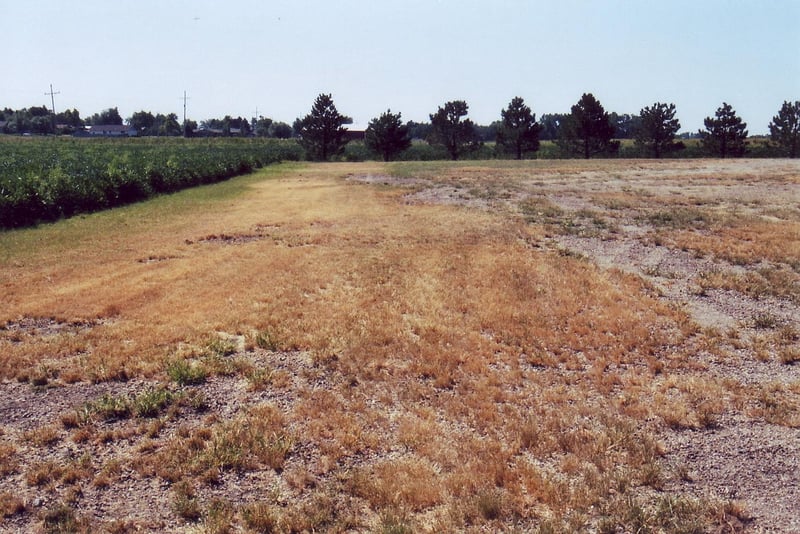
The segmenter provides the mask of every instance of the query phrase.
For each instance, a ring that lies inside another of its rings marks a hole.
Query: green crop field
[[[303,150],[293,141],[237,139],[194,140],[190,139],[77,139],[12,137],[0,140],[0,227],[19,227],[121,205],[192,186],[220,181],[278,161],[300,159]]]

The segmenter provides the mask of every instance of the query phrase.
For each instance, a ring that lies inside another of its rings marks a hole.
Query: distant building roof
[[[133,127],[124,125],[92,125],[88,128],[93,131],[114,132],[127,132],[131,130],[136,130]]]

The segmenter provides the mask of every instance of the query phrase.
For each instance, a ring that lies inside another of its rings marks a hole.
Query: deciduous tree
[[[609,120],[615,130],[614,137],[616,139],[634,139],[639,126],[640,120],[639,116],[627,114],[619,114],[615,112],[609,112]]]
[[[282,139],[287,139],[292,137],[292,127],[288,124],[284,122],[273,122],[269,129],[269,137],[272,137]]]
[[[365,132],[365,142],[368,148],[381,155],[383,159],[387,162],[404,150],[411,146],[411,141],[408,127],[402,123],[401,117],[401,113],[392,114],[390,109],[379,117],[371,120]]]
[[[793,103],[785,100],[777,116],[774,116],[769,126],[772,141],[778,144],[781,148],[785,150],[787,155],[792,158],[796,158],[800,153],[800,100]]]
[[[160,122],[159,130],[158,134],[164,136],[178,136],[182,135],[183,131],[178,121],[177,114],[171,113],[165,116],[161,115],[157,116],[157,122]]]
[[[352,119],[339,113],[335,106],[330,94],[320,94],[316,99],[309,114],[303,118],[296,121],[296,128],[300,138],[300,142],[306,151],[308,158],[315,160],[326,160],[330,157],[342,153],[347,142],[345,135],[346,130],[343,125],[352,123]]]
[[[561,126],[567,121],[569,114],[544,114],[539,118],[540,130],[540,134],[539,136],[540,140],[555,140],[559,138]]]
[[[569,154],[581,155],[586,159],[598,154],[615,154],[619,148],[619,142],[613,140],[615,129],[610,120],[609,115],[597,99],[590,93],[584,93],[576,105],[572,106],[570,114],[560,129],[561,138],[559,143]]]
[[[656,158],[660,158],[662,154],[675,148],[674,141],[675,136],[680,128],[680,122],[675,117],[676,108],[674,104],[668,104],[657,102],[651,106],[643,108],[640,112],[640,119],[636,134],[636,144]]]
[[[746,150],[746,140],[748,135],[747,126],[728,103],[724,103],[717,111],[714,118],[706,117],[704,121],[705,131],[700,131],[704,148],[711,154],[722,158],[729,157],[742,157]]]
[[[56,115],[56,120],[57,124],[61,124],[66,125],[73,128],[78,128],[84,125],[83,121],[80,117],[80,114],[77,109],[67,109],[66,111],[60,112]]]
[[[104,110],[98,114],[96,113],[89,118],[87,122],[92,125],[123,125],[123,120],[116,107]]]
[[[256,119],[254,118],[252,122],[254,132],[257,137],[270,137],[270,129],[273,123],[273,119],[261,116]]]
[[[516,160],[522,159],[524,154],[537,151],[539,147],[539,135],[540,127],[536,120],[536,116],[532,112],[531,108],[526,105],[522,97],[514,97],[507,108],[501,110],[501,122],[496,134],[496,142],[508,152],[514,154]]]
[[[156,117],[150,112],[142,110],[135,113],[130,117],[126,121],[129,126],[136,129],[141,135],[157,135]]]
[[[428,139],[431,144],[440,145],[446,149],[452,160],[456,160],[465,153],[477,149],[481,144],[473,122],[469,119],[464,119],[468,113],[468,104],[464,101],[449,101],[435,113],[430,115],[431,129]]]
[[[418,123],[414,121],[409,121],[407,125],[409,129],[409,133],[412,140],[416,139],[423,140],[428,139],[430,135],[432,128],[430,123]]]

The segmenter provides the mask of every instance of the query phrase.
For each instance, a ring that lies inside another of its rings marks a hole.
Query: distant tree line
[[[176,113],[163,114],[142,110],[134,113],[124,120],[116,107],[106,109],[82,119],[78,109],[69,109],[54,115],[46,106],[34,107],[15,110],[8,108],[0,110],[0,133],[9,134],[31,134],[35,135],[72,134],[82,131],[88,127],[99,125],[128,125],[141,136],[182,136],[191,137],[197,135],[221,137],[258,137],[288,139],[294,134],[290,125],[261,116],[250,120],[240,117],[233,118],[229,115],[219,119],[206,119],[199,124],[192,120],[188,120],[182,125]]]
[[[641,109],[637,116],[608,113],[591,93],[584,93],[568,114],[547,114],[538,119],[521,97],[514,97],[506,108],[500,111],[501,119],[488,126],[477,126],[468,117],[468,103],[459,100],[447,102],[430,115],[430,123],[402,122],[400,113],[393,114],[390,110],[371,120],[365,132],[364,143],[369,151],[387,161],[402,157],[415,139],[439,148],[446,157],[456,160],[481,150],[486,142],[495,141],[495,156],[503,155],[517,159],[535,156],[542,140],[552,141],[558,149],[557,157],[615,157],[620,153],[621,140],[632,139],[638,157],[659,158],[686,150],[686,144],[678,138],[680,123],[676,116],[676,106],[671,103],[656,102]],[[295,121],[294,130],[310,160],[326,160],[342,154],[349,140],[345,126],[353,120],[339,113],[330,94],[321,94],[317,98],[309,114]],[[705,128],[692,136],[700,139],[700,155],[719,157],[740,157],[748,153],[747,126],[728,103],[723,103],[716,111],[714,117],[707,117],[704,122]],[[769,155],[797,157],[800,150],[800,101],[786,101],[769,125],[770,133]]]
[[[543,140],[549,142],[547,157],[615,157],[620,155],[621,141],[632,140],[624,155],[659,158],[679,155],[687,149],[686,138],[699,138],[699,150],[693,149],[692,154],[719,157],[740,157],[746,154],[797,157],[800,153],[800,101],[785,101],[769,125],[769,142],[759,144],[760,153],[753,150],[748,140],[747,126],[728,103],[723,102],[713,116],[705,118],[703,131],[678,135],[680,125],[674,104],[657,102],[643,108],[637,115],[609,113],[591,93],[584,93],[568,113],[543,114],[538,118],[521,97],[514,97],[506,108],[500,109],[500,119],[488,125],[476,125],[468,116],[469,106],[464,100],[447,101],[429,116],[429,122],[402,121],[401,114],[388,111],[371,120],[363,135],[364,145],[371,154],[387,161],[400,157],[412,147],[412,142],[425,142],[442,157],[458,159],[475,155],[523,159],[537,156]],[[341,157],[347,144],[352,138],[345,126],[352,123],[352,119],[339,113],[330,94],[319,94],[309,114],[295,120],[292,126],[261,116],[249,119],[229,116],[197,122],[188,120],[182,126],[176,114],[156,114],[142,110],[123,120],[116,108],[110,108],[82,119],[78,111],[73,109],[53,114],[46,106],[0,110],[0,132],[8,134],[38,134],[74,133],[92,125],[128,125],[142,136],[201,136],[287,138],[296,137],[306,152],[308,159],[325,160]],[[487,152],[486,144],[493,145],[493,152]]]

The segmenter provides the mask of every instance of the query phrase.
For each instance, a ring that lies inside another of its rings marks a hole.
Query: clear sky
[[[675,103],[683,131],[697,131],[724,101],[730,103],[755,135],[765,133],[784,100],[800,100],[800,0],[594,0],[527,1],[507,0],[0,0],[2,50],[0,54],[0,107],[50,106],[49,85],[54,84],[56,111],[77,107],[83,117],[114,106],[125,119],[140,110],[183,115],[183,91],[189,95],[187,117],[194,120],[259,114],[289,123],[308,112],[317,94],[330,92],[339,111],[363,126],[388,108],[402,113],[405,120],[426,121],[446,100],[466,100],[472,120],[483,125],[495,121],[514,96],[522,96],[535,113],[568,113],[584,92],[593,93],[608,111],[633,114],[657,101]]]

